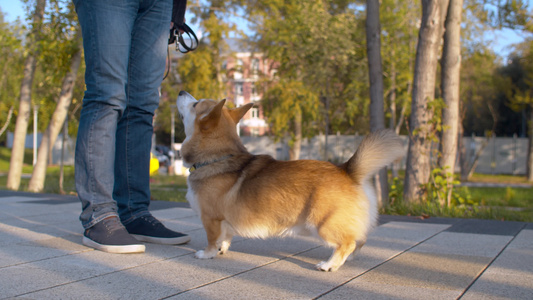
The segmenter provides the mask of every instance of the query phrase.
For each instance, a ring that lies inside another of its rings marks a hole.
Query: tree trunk
[[[533,103],[529,108],[529,143],[527,154],[528,157],[527,162],[527,181],[533,183]]]
[[[14,106],[11,106],[8,112],[8,116],[7,116],[5,124],[4,124],[0,130],[0,137],[1,137],[9,125],[10,122],[13,114],[14,108]]]
[[[72,98],[72,95],[78,71],[81,61],[82,52],[81,47],[81,43],[78,44],[78,49],[73,55],[71,59],[71,64],[69,72],[64,77],[61,90],[57,104],[47,129],[43,137],[38,151],[37,162],[33,170],[32,176],[30,180],[28,190],[34,192],[41,192],[43,189],[46,176],[46,172],[50,150],[53,146],[56,140],[58,135],[62,128],[65,121]]]
[[[294,139],[292,140],[292,144],[289,148],[289,160],[298,160],[300,156],[302,137],[302,115],[301,110],[298,110],[295,116],[294,123]]]
[[[430,122],[433,116],[433,112],[428,105],[434,98],[439,45],[442,37],[443,23],[449,0],[422,0],[422,18],[417,49],[414,74],[409,135],[409,140],[404,187],[404,199],[409,202],[420,202],[425,192],[421,185],[428,184],[430,172],[430,164],[431,136],[434,132],[434,126]]]
[[[441,71],[441,81],[442,94],[445,105],[442,114],[442,125],[444,129],[442,133],[441,144],[441,155],[439,159],[438,165],[446,171],[444,172],[453,174],[447,177],[448,183],[448,190],[451,191],[453,187],[453,176],[455,169],[455,165],[457,154],[457,149],[459,113],[459,95],[460,73],[461,60],[460,29],[463,0],[450,0],[445,26],[446,30],[444,36],[444,41]],[[451,194],[450,192],[447,200],[448,206],[451,202]]]
[[[369,74],[370,86],[370,131],[376,131],[385,128],[384,111],[383,86],[382,57],[381,59],[381,33],[379,13],[379,1],[371,0],[367,0],[366,36],[367,46],[367,53]],[[379,171],[375,181],[377,194],[377,200],[380,207],[388,204],[388,191],[387,168],[385,167]]]
[[[46,0],[37,0],[33,17],[32,29],[28,43],[32,47],[27,57],[24,65],[23,78],[21,84],[20,101],[14,136],[13,145],[6,187],[12,190],[19,190],[23,163],[25,146],[25,142],[31,109],[31,96],[32,86],[36,64],[36,59],[38,56],[38,45],[40,33],[46,2]]]
[[[65,194],[64,187],[64,155],[66,138],[68,134],[68,128],[67,124],[68,120],[68,116],[67,116],[63,125],[62,139],[61,144],[60,167],[59,180],[59,190],[60,194]]]

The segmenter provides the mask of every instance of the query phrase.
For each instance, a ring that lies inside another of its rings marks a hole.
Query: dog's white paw
[[[321,271],[327,272],[331,272],[335,271],[340,267],[338,266],[334,266],[328,261],[322,261],[316,265],[316,268]]]
[[[220,254],[225,254],[228,250],[231,244],[231,243],[227,241],[223,241],[221,244],[219,251]]]
[[[211,259],[215,257],[216,256],[216,252],[214,253],[207,252],[203,250],[200,250],[195,253],[195,258],[202,259]]]

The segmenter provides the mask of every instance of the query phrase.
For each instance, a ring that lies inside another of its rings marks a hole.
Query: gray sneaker
[[[177,245],[189,242],[191,238],[186,234],[168,229],[158,220],[151,215],[145,215],[136,219],[130,223],[125,225],[125,227],[130,234],[139,241],[167,245]]]
[[[140,253],[145,252],[145,245],[142,244],[127,232],[127,231],[120,221],[118,217],[112,216],[105,219],[91,227],[85,230],[82,243],[87,246],[102,251],[112,253]]]

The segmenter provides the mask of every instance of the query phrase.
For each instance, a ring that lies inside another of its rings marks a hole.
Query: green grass
[[[155,175],[151,177],[150,183],[151,189],[152,199],[159,200],[179,202],[186,202],[185,195],[187,187],[186,182],[186,177],[180,176]],[[48,166],[47,173],[44,186],[43,193],[60,194],[59,183],[59,166]],[[0,147],[0,175],[0,190],[6,189],[7,179],[7,175],[9,168],[11,153],[11,149]],[[19,191],[28,191],[29,177],[33,170],[32,162],[33,160],[33,154],[32,149],[26,149],[24,157],[23,174],[25,174],[21,179]],[[74,166],[64,166],[64,176],[63,189],[66,194],[76,194],[74,178]]]
[[[11,149],[4,147],[0,147],[0,173],[7,173],[9,169],[11,153]],[[22,172],[25,173],[31,173],[32,169],[33,155],[33,150],[29,149],[26,149],[24,155],[24,163]]]
[[[151,191],[151,195],[152,199],[176,202],[186,202],[185,196],[187,188],[186,177],[181,176],[156,175],[151,177],[150,183]]]
[[[533,188],[514,188],[508,187],[506,188],[468,188],[472,198],[478,200],[481,206],[515,207],[520,208],[528,208],[533,207]]]
[[[458,192],[463,197],[474,205],[441,206],[429,201],[422,203],[408,203],[398,200],[391,205],[382,209],[380,213],[396,215],[406,215],[428,217],[474,218],[516,221],[533,222],[533,186],[528,188],[516,187],[454,187],[454,191]],[[495,175],[475,174],[470,182],[521,184],[528,183],[526,176]],[[399,194],[396,198],[401,199],[401,195],[403,191],[402,178],[397,181],[396,193]],[[400,173],[400,177],[404,174]]]
[[[395,215],[399,215],[418,216],[423,218],[432,217],[466,218],[486,219],[512,221],[533,222],[533,208],[529,207],[521,210],[513,210],[508,207],[504,208],[496,206],[456,206],[450,207],[437,205],[434,203],[409,204],[401,202],[397,202],[387,207],[383,208],[380,212],[384,214]]]
[[[527,178],[525,176],[503,175],[496,175],[484,174],[474,173],[469,181],[469,182],[490,183],[496,183],[519,184],[528,184]]]

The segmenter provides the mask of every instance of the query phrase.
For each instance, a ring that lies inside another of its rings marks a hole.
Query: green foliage
[[[23,49],[21,37],[23,28],[19,23],[11,24],[4,22],[2,13],[0,10],[0,57],[3,59],[0,59],[0,112],[4,112],[0,114],[0,129],[6,123],[8,116],[7,112],[13,107],[18,107],[18,99],[20,92],[20,85],[22,77],[23,59]],[[7,129],[14,132],[16,116],[16,112],[14,113]],[[5,141],[7,134],[5,133],[0,137],[0,141]]]
[[[380,8],[380,17],[382,32],[382,56],[384,76],[384,97],[385,103],[388,103],[388,110],[386,104],[386,116],[389,120],[397,122],[391,126],[396,126],[398,122],[403,123],[400,117],[407,118],[410,114],[411,90],[414,72],[414,65],[416,52],[418,26],[418,20],[421,13],[420,1],[386,0],[382,0]],[[400,115],[403,108],[404,116]],[[394,111],[391,109],[395,107]]]
[[[308,132],[326,126],[332,131],[340,131],[346,133],[355,133],[354,124],[359,130],[368,128],[367,120],[368,88],[365,57],[364,36],[363,15],[347,6],[343,1],[258,1],[249,1],[247,9],[256,32],[257,46],[269,59],[276,62],[277,76],[275,80],[285,81],[282,85],[296,81],[301,82],[303,87],[322,101],[322,105],[313,105],[314,112],[304,111],[303,122],[315,127],[308,129]],[[282,111],[275,115],[269,115],[270,109],[266,114],[270,123],[282,123],[292,118],[291,113]],[[266,88],[279,89],[279,84],[267,84]],[[306,120],[306,116],[310,117],[320,115],[323,117]],[[327,124],[320,124],[321,120],[332,120]],[[288,115],[281,116],[282,112]]]
[[[236,26],[229,17],[237,7],[237,3],[230,1],[215,1],[204,2],[199,6],[190,5],[188,9],[195,17],[191,20],[186,20],[190,24],[199,22],[200,27],[196,29],[197,33],[202,33],[202,37],[196,50],[183,55],[178,54],[177,65],[171,65],[169,74],[162,84],[162,100],[156,114],[155,127],[157,135],[158,143],[169,144],[171,127],[170,123],[172,110],[171,108],[175,103],[179,90],[186,90],[198,99],[206,98],[219,100],[227,97],[224,79],[225,72],[222,68],[222,60],[227,51],[228,46],[226,42],[232,32],[236,32]],[[185,138],[182,122],[175,121],[175,127],[176,141],[181,141]],[[171,56],[177,55],[172,44],[170,48]]]
[[[529,222],[533,222],[533,199],[531,196],[533,192],[533,188],[526,188],[462,187],[457,186],[453,189],[453,193],[451,205],[443,205],[438,201],[440,192],[441,197],[445,195],[446,187],[446,179],[441,170],[437,171],[435,169],[433,175],[436,179],[434,185],[431,189],[436,192],[433,198],[419,203],[407,203],[402,201],[403,189],[403,180],[398,178],[394,178],[391,183],[389,191],[390,203],[388,206],[381,208],[381,213],[396,215],[401,215],[418,216],[422,218],[435,217],[470,218],[522,221]],[[482,175],[483,182],[502,182],[502,178],[498,176]],[[512,182],[525,180],[519,178],[506,176],[505,179]],[[479,178],[479,174],[473,178]],[[453,184],[458,184],[457,180]]]
[[[302,114],[304,132],[303,137],[311,137],[318,131],[317,124],[320,119],[318,114],[320,103],[317,95],[309,91],[302,82],[280,79],[271,86],[263,96],[262,104],[265,114],[269,116],[270,126],[270,130],[278,140],[286,136],[287,133],[294,133],[294,119],[297,114]],[[295,137],[291,135],[293,141]]]
[[[390,205],[392,205],[398,202],[403,202],[403,183],[404,181],[399,179],[398,177],[394,177],[390,185],[389,190],[389,199]]]
[[[512,201],[515,197],[515,193],[512,188],[508,187],[507,186],[506,191],[505,198],[503,199],[508,202]]]
[[[460,183],[460,181],[454,178],[454,174],[448,171],[448,166],[443,168],[434,168],[431,172],[429,184],[424,185],[428,196],[427,201],[449,206],[469,206],[478,207],[479,202],[473,200],[468,188],[464,188],[458,189],[457,187]],[[448,197],[450,197],[450,203],[447,202]]]
[[[182,80],[181,85],[183,90],[186,90],[198,99],[206,98],[219,100],[226,97],[223,79],[222,60],[227,51],[228,47],[226,40],[230,37],[230,33],[236,30],[236,26],[228,17],[236,7],[236,3],[229,1],[219,0],[207,1],[203,6],[194,6],[190,7],[190,11],[195,14],[195,20],[200,20],[200,29],[203,35],[198,47],[195,51],[188,53],[178,60],[178,70],[179,76]]]

